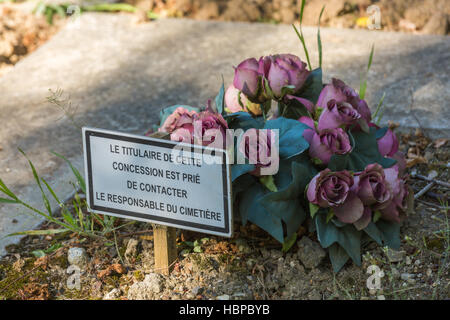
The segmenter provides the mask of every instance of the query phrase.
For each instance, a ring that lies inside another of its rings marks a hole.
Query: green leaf
[[[303,131],[309,128],[308,126],[298,121],[292,119],[288,119],[283,117],[279,117],[279,118],[272,120],[267,121],[264,127],[266,129],[279,129],[279,154],[280,158],[285,159],[292,157],[296,155],[300,154],[309,148],[309,144],[303,137]]]
[[[382,113],[380,112],[382,109],[385,96],[386,95],[384,91],[383,94],[378,104],[375,112],[372,116],[373,120],[375,124],[379,125],[379,121],[380,122],[382,117]]]
[[[312,70],[312,67],[310,61],[308,52],[305,41],[303,35],[302,31],[301,22],[300,23],[300,27],[299,25],[300,33],[297,29],[293,23],[292,25],[303,47],[307,61],[309,69]]]
[[[300,91],[295,95],[306,99],[316,104],[319,96],[323,88],[322,75],[322,70],[323,69],[319,68],[312,70],[312,71],[306,80]]]
[[[222,78],[222,84],[218,94],[215,99],[215,103],[217,110],[217,111],[219,114],[223,114],[224,112],[224,96],[225,92],[223,76]]]
[[[2,179],[0,179],[0,191],[12,198],[14,199],[18,199],[17,198],[11,190],[9,189],[8,188],[5,183],[4,183]]]
[[[266,231],[280,243],[284,243],[284,238],[282,220],[277,216],[265,209],[262,205],[260,201],[265,194],[265,192],[261,184],[255,184],[243,193],[239,205],[239,210],[243,224],[250,221]]]
[[[320,21],[325,8],[325,5],[324,5],[321,10],[318,21],[318,27],[317,40],[318,44],[319,62],[319,68],[322,68],[322,45],[320,33]]]
[[[267,175],[269,176],[261,176],[259,179],[259,180],[268,190],[273,192],[277,192],[278,190],[276,186],[274,181],[274,177],[271,175]]]
[[[74,167],[70,161],[63,156],[53,151],[52,153],[58,157],[64,160],[68,164],[77,180],[79,186],[82,191],[82,192],[86,194],[86,185],[85,181],[83,177],[78,170]]]
[[[46,230],[34,230],[24,231],[8,234],[8,236],[27,235],[33,236],[38,235],[49,235],[61,233],[71,231],[67,229],[48,229]]]
[[[300,25],[302,24],[303,15],[304,11],[304,8],[306,0],[302,0],[301,5],[300,13],[299,17]]]
[[[52,211],[50,203],[43,189],[41,184],[40,179],[34,166],[30,159],[27,156],[22,149],[18,148],[18,149],[28,161],[29,164],[32,170],[33,175],[41,192],[42,198],[45,206],[47,210],[49,216],[52,216]]]
[[[360,99],[364,99],[367,85],[367,81],[368,73],[372,64],[373,57],[374,51],[374,45],[373,43],[370,54],[367,68],[366,72],[361,74],[360,81],[360,88],[359,93]]]
[[[4,203],[17,204],[18,202],[17,200],[11,199],[1,198],[0,196],[0,203]]]
[[[326,223],[330,223],[328,222],[334,217],[334,213],[332,209],[330,209],[327,214],[326,221]]]
[[[316,227],[318,238],[323,248],[329,248],[332,244],[337,243],[344,248],[346,252],[352,259],[357,265],[361,265],[361,254],[360,250],[361,242],[361,232],[357,230],[353,225],[349,224],[339,228],[332,222],[328,223],[326,221],[326,215],[322,214],[316,214],[315,219]]]
[[[333,270],[335,273],[339,272],[342,267],[343,267],[350,257],[347,253],[346,250],[337,243],[335,243],[330,246],[328,251],[329,253],[330,260],[332,264]]]
[[[283,251],[285,253],[289,251],[296,242],[297,238],[297,233],[293,233],[290,237],[286,237],[282,247],[282,253]]]
[[[327,167],[334,171],[349,170],[357,172],[359,171],[363,171],[368,164],[374,163],[378,163],[385,168],[390,168],[396,163],[395,159],[383,157],[379,152],[376,136],[376,128],[370,128],[370,133],[360,132],[349,133],[350,138],[355,142],[351,143],[354,147],[351,153],[346,155],[333,155]]]
[[[309,204],[310,214],[311,218],[314,218],[315,214],[319,211],[320,207],[319,206],[314,204],[310,202]]]
[[[378,229],[380,230],[383,235],[383,241],[385,244],[393,249],[398,250],[400,247],[401,242],[400,241],[400,224],[393,222],[391,222],[380,219],[376,224]]]
[[[374,214],[373,221],[375,223],[379,220],[381,216],[381,212],[378,210],[376,210]]]
[[[384,244],[383,243],[383,235],[377,227],[375,223],[374,222],[370,222],[368,226],[364,229],[363,229],[366,234],[370,236],[370,238],[371,238],[380,245]]]
[[[279,115],[286,118],[291,119],[297,120],[301,117],[304,116],[311,117],[311,116],[308,110],[301,102],[296,99],[288,99],[285,104],[281,102],[279,104]]]
[[[193,252],[198,253],[202,253],[202,249],[201,246],[195,246],[193,250]]]
[[[36,258],[40,258],[45,256],[47,254],[42,250],[34,250],[36,251],[32,251],[32,253]]]

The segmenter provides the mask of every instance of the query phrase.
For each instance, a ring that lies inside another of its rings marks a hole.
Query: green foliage
[[[371,67],[373,59],[374,51],[374,43],[371,48],[371,53],[370,51],[369,59],[366,72],[361,74],[360,81],[360,86],[359,95],[361,99],[364,99],[367,86],[367,81],[368,73]]]
[[[321,10],[318,21],[318,25],[317,40],[318,44],[319,62],[319,68],[322,68],[322,45],[320,33],[320,21],[325,8],[325,5],[324,5]]]
[[[116,227],[116,218],[107,216],[101,216],[90,211],[87,204],[86,200],[80,198],[78,191],[80,188],[85,194],[85,183],[84,179],[77,169],[64,157],[54,152],[54,154],[63,159],[68,163],[73,173],[77,180],[77,184],[74,186],[76,192],[70,206],[59,199],[56,193],[46,180],[40,177],[36,169],[31,161],[22,150],[18,149],[27,159],[33,175],[41,193],[43,204],[47,212],[44,212],[34,207],[22,200],[7,187],[0,178],[0,193],[2,193],[8,198],[0,198],[0,202],[5,203],[20,205],[50,222],[55,223],[60,229],[36,230],[23,231],[10,234],[7,236],[28,235],[32,236],[37,235],[47,235],[68,232],[73,232],[83,236],[106,240],[108,235],[118,229],[130,223],[130,222],[120,225]],[[50,201],[46,193],[46,191],[51,195],[60,209],[60,217],[54,216]]]
[[[312,70],[312,67],[310,61],[308,52],[303,34],[302,29],[302,23],[304,8],[305,4],[305,0],[302,0],[300,12],[299,21],[300,21],[299,30],[296,28],[294,24],[292,24],[293,27],[303,47],[307,61],[309,69]]]
[[[218,94],[215,99],[215,103],[216,111],[220,114],[224,114],[225,110],[225,105],[224,96],[225,94],[224,81],[222,76],[222,84]]]
[[[361,244],[361,234],[352,224],[341,224],[337,221],[333,219],[327,222],[327,215],[320,211],[314,218],[316,226],[317,234],[320,243],[323,248],[333,247],[329,249],[330,258],[334,271],[337,273],[350,257],[359,267],[361,264],[361,254],[360,250]]]

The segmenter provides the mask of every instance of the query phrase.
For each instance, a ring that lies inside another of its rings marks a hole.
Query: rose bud
[[[348,223],[353,223],[357,221],[362,217],[364,210],[364,205],[351,189],[354,183],[352,175],[347,171],[331,172],[331,170],[327,168],[315,176],[308,185],[307,193],[307,197],[310,202],[322,208],[332,208],[335,215],[341,222]]]
[[[162,125],[158,130],[160,132],[166,132],[171,134],[171,140],[181,142],[192,143],[193,139],[193,135],[194,129],[193,125],[194,117],[198,114],[194,111],[190,111],[182,107],[178,107],[165,121]]]
[[[311,139],[310,145],[309,152],[310,157],[318,159],[324,164],[328,164],[333,154],[342,155],[351,152],[352,148],[348,134],[344,130],[340,128],[336,128],[334,129],[328,129],[318,132],[320,133],[315,132]]]
[[[209,106],[205,111],[201,112],[195,116],[194,125],[194,135],[196,144],[202,144],[203,146],[207,146],[219,148],[225,148],[228,141],[226,134],[228,127],[227,123],[221,114],[213,112]]]
[[[272,152],[272,146],[274,143],[275,136],[271,130],[267,129],[260,130],[252,128],[246,131],[243,137],[240,141],[239,148],[240,152],[248,159],[250,164],[255,164],[256,169],[249,173],[255,176],[261,176],[262,172],[261,168],[268,168],[264,174],[264,175],[275,174],[278,169],[278,164],[272,162],[273,158],[277,159]],[[276,170],[271,173],[271,169]]]
[[[376,163],[367,165],[364,171],[355,174],[354,179],[355,180],[354,189],[353,189],[365,206],[376,205],[377,209],[379,209],[386,205],[392,198],[392,194],[388,183],[385,178],[385,174],[384,170],[382,166]]]
[[[291,54],[281,54],[277,55],[274,55],[261,58],[259,62],[259,71],[268,81],[269,86],[273,94],[275,99],[279,99],[283,98],[282,88],[286,86],[292,86],[291,92],[293,93],[298,92],[303,85],[310,73],[306,68],[306,63],[302,62],[299,57]]]
[[[338,102],[334,99],[328,100],[327,107],[323,111],[320,116],[318,122],[318,130],[331,129],[339,127],[342,125],[349,125],[354,123],[362,117],[349,103],[345,102]]]
[[[261,83],[262,75],[258,72],[259,66],[258,61],[254,58],[250,58],[240,63],[235,69],[235,74],[233,83],[234,87],[241,91],[244,95],[248,97],[251,101],[256,103],[261,102],[259,97],[261,89],[262,88]]]
[[[253,103],[241,92],[231,84],[228,88],[225,93],[225,104],[227,108],[229,113],[234,113],[242,111],[249,112],[255,115],[261,115],[262,111],[259,104]]]
[[[325,86],[322,90],[320,94],[316,105],[326,110],[329,101],[333,99],[337,102],[346,102],[350,104],[361,116],[364,119],[369,123],[371,119],[371,113],[369,108],[364,100],[360,99],[358,95],[354,89],[348,86],[341,80],[333,78],[331,83]]]
[[[385,169],[385,174],[387,182],[388,182],[393,195],[392,199],[385,208],[380,209],[381,215],[382,218],[389,221],[400,223],[403,219],[406,214],[407,208],[408,210],[407,199],[409,192],[405,180],[399,177],[398,165],[391,168]]]
[[[393,157],[397,152],[399,148],[399,143],[397,138],[394,132],[390,129],[388,129],[385,135],[381,138],[377,140],[378,148],[379,152],[384,156],[389,157]]]

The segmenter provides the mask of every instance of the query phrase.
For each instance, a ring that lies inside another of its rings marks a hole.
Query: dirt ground
[[[49,25],[44,17],[35,15],[30,12],[23,10],[19,4],[9,3],[0,3],[0,77],[4,74],[12,69],[14,65],[27,55],[35,50],[49,39],[52,35],[56,33],[63,24],[63,20],[56,18],[53,24]]]
[[[449,188],[437,184],[416,201],[414,213],[406,220],[401,229],[402,246],[399,251],[388,250],[371,243],[363,248],[363,265],[359,267],[350,262],[337,274],[333,273],[329,259],[318,245],[314,234],[307,231],[306,225],[298,230],[298,242],[286,253],[281,252],[281,245],[256,226],[250,224],[245,226],[235,223],[233,238],[228,239],[191,232],[179,231],[177,240],[179,254],[170,276],[163,276],[157,273],[154,266],[153,237],[151,225],[137,222],[126,226],[100,240],[80,236],[74,233],[40,236],[27,236],[17,245],[9,245],[8,254],[0,260],[0,299],[215,299],[228,300],[251,299],[354,299],[359,300],[392,299],[450,299],[450,231],[448,205]],[[407,153],[411,185],[416,194],[429,182],[417,178],[421,175],[445,182],[449,181],[449,170],[450,146],[447,139],[430,140],[420,130],[401,137],[401,150]],[[68,250],[75,247],[82,248],[86,251],[79,275],[79,287],[73,286],[74,274],[68,259]],[[380,290],[369,290],[367,268],[372,265],[379,267]],[[57,228],[52,223],[44,223],[40,229],[44,230]],[[118,219],[116,225],[123,225],[126,221]]]
[[[307,0],[305,5],[304,12],[303,24],[316,26],[322,7],[326,5],[321,21],[324,26],[351,28],[367,28],[368,19],[372,14],[372,10],[366,11],[372,4],[379,8],[382,30],[389,30],[438,34],[448,34],[449,30],[448,26],[450,14],[450,3],[445,0]],[[281,23],[293,23],[298,21],[301,0],[125,0],[145,10],[151,10],[163,16],[186,17],[203,20],[243,21]]]

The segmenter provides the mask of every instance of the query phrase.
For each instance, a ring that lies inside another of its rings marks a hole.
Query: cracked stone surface
[[[289,52],[304,57],[303,50],[290,25],[279,25],[165,19],[137,25],[133,16],[89,13],[70,22],[48,42],[15,66],[14,70],[0,79],[0,176],[8,186],[30,204],[42,208],[40,195],[26,161],[16,149],[21,147],[34,163],[39,173],[55,186],[61,199],[67,197],[74,191],[69,182],[74,180],[67,165],[49,152],[53,150],[67,157],[83,172],[81,132],[60,110],[46,101],[50,89],[62,88],[72,102],[75,122],[83,125],[132,133],[143,134],[156,120],[160,108],[175,104],[204,105],[209,98],[214,98],[221,84],[221,74],[228,84],[232,79],[234,66],[247,57]],[[358,90],[360,72],[366,68],[371,45],[375,42],[375,55],[369,77],[366,99],[373,110],[385,91],[385,122],[389,119],[399,123],[405,129],[421,126],[432,136],[448,136],[450,113],[448,103],[450,96],[449,74],[450,40],[449,36],[431,36],[361,30],[322,28],[324,81],[339,77]],[[41,220],[27,214],[21,207],[0,206],[0,254],[4,254],[4,245],[16,241],[16,237],[1,239],[8,233],[34,228]],[[305,27],[304,32],[308,45],[313,66],[317,66],[316,28]]]

